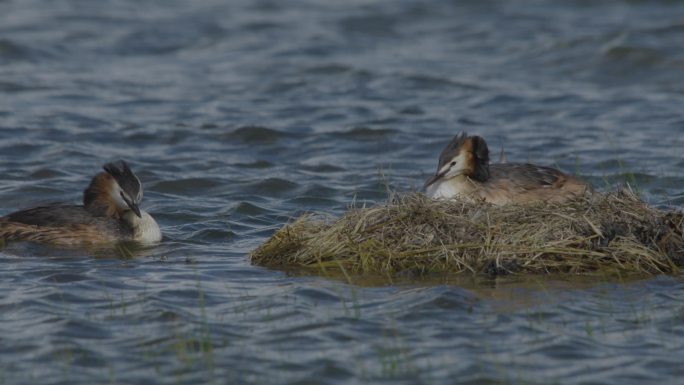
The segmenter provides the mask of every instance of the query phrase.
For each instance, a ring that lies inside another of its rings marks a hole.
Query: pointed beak
[[[140,209],[139,208],[137,204],[133,204],[130,206],[134,213],[140,218],[142,218]]]
[[[125,200],[126,203],[129,207],[135,214],[137,216],[140,218],[142,217],[141,214],[141,212],[137,203],[127,200]]]
[[[425,189],[426,188],[433,184],[443,177],[446,173],[446,171],[441,173],[436,174],[426,181],[426,182],[423,188]]]

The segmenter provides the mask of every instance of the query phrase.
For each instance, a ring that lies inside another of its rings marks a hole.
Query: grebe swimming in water
[[[499,205],[540,201],[561,202],[574,197],[582,195],[591,190],[590,186],[571,175],[565,174],[553,168],[528,164],[503,163],[489,165],[489,151],[485,140],[478,136],[469,136],[463,133],[454,138],[441,153],[436,174],[425,183],[426,193],[430,198],[451,198],[458,196],[475,201],[484,201]]]
[[[143,191],[140,181],[124,160],[103,165],[104,171],[95,175],[83,194],[83,205],[52,204],[19,211],[0,217],[0,238],[9,241],[32,241],[66,246],[113,243],[120,241],[135,241],[146,244],[158,243],[162,237],[160,229],[154,219],[139,207],[143,197]]]

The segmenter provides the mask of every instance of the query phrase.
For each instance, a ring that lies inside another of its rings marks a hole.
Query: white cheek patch
[[[469,169],[471,165],[469,164],[468,159],[468,153],[464,151],[459,154],[457,162],[457,167],[460,173],[461,172],[468,169]]]
[[[459,167],[459,168],[463,169],[467,168],[467,152],[465,151],[463,151],[458,155],[457,160],[457,164]]]
[[[438,172],[438,174],[442,174],[447,172],[450,168],[451,167],[450,164],[452,163],[447,163],[446,165],[441,168]]]
[[[129,208],[127,204],[123,199],[121,195],[122,190],[121,189],[119,185],[114,180],[111,190],[111,197],[119,209],[125,210]]]
[[[456,176],[462,174],[464,170],[468,169],[467,159],[467,155],[465,151],[462,151],[459,155],[455,157],[447,164],[443,168],[440,172],[446,172],[446,176],[449,177]],[[455,162],[456,164],[453,166],[450,165]]]

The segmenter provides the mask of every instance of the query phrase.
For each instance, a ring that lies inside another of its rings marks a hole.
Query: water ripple
[[[403,277],[361,277],[330,272],[323,278],[306,271],[278,271],[250,265],[248,253],[283,225],[305,211],[338,216],[353,201],[369,205],[387,198],[386,187],[416,191],[435,169],[438,155],[453,135],[464,130],[486,137],[493,153],[503,146],[509,160],[554,165],[587,179],[601,191],[627,182],[650,203],[663,208],[684,207],[682,112],[682,5],[676,2],[562,2],[541,0],[534,3],[438,0],[427,5],[414,0],[346,3],[314,0],[274,1],[139,2],[112,0],[103,8],[76,1],[44,2],[29,0],[0,4],[0,195],[0,214],[51,201],[79,202],[90,177],[107,161],[127,158],[145,187],[143,207],[155,216],[164,231],[164,242],[157,247],[107,250],[67,250],[14,242],[0,248],[0,384],[189,383],[301,384],[308,383],[528,383],[607,384],[674,383],[682,377],[684,277],[511,277],[492,280],[469,277],[421,277],[408,271]]]

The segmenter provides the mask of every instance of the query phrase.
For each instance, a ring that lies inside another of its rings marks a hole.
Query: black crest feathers
[[[131,198],[136,199],[140,194],[141,187],[139,179],[138,179],[124,160],[119,160],[114,162],[108,163],[103,166],[104,171],[111,175],[116,180],[119,185]]]

